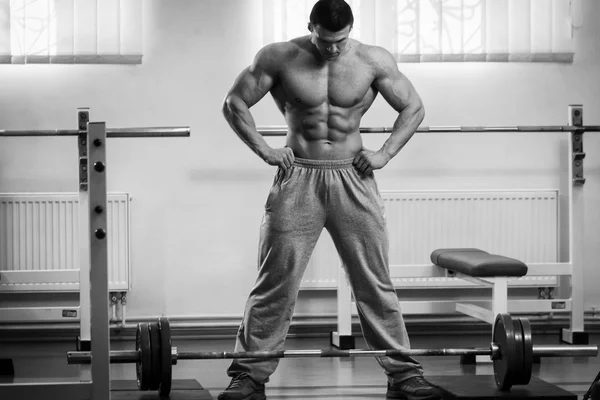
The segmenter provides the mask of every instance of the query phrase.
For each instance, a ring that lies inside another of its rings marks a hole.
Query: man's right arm
[[[277,48],[278,44],[266,46],[258,52],[252,64],[239,75],[223,101],[222,111],[225,118],[233,130],[248,147],[269,164],[289,168],[293,162],[293,153],[290,148],[276,149],[271,148],[256,128],[254,120],[249,109],[267,94],[275,84],[277,77],[277,64],[282,60],[278,60],[281,50]]]

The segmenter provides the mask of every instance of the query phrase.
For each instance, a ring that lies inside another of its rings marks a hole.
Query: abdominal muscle
[[[354,158],[362,148],[362,140],[359,129],[360,118],[362,113],[358,110],[339,109],[335,110],[331,107],[326,106],[328,111],[288,110],[286,117],[289,129],[286,140],[286,146],[292,149],[296,157],[300,158],[322,160],[337,160]]]

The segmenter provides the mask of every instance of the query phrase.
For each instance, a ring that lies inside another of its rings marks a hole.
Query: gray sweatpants
[[[389,275],[388,258],[388,241],[384,207],[373,174],[364,176],[352,166],[352,160],[318,160],[296,159],[294,165],[286,171],[278,170],[265,205],[265,212],[260,232],[258,277],[247,301],[242,322],[238,330],[235,351],[278,351],[283,350],[303,274],[322,230],[326,228],[330,234],[345,268],[354,296],[365,341],[370,349],[409,349],[410,345],[397,296]],[[421,365],[411,357],[376,357],[391,382],[395,383],[423,373]],[[257,382],[267,382],[280,361],[276,359],[240,359],[233,361],[227,372],[229,376],[245,371]]]

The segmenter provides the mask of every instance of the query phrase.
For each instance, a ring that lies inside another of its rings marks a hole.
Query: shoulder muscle
[[[245,102],[248,106],[252,106],[268,93],[275,84],[278,78],[280,66],[288,51],[289,46],[284,43],[274,43],[265,46],[258,51],[250,65],[241,72],[229,92],[230,95],[235,95]]]
[[[411,83],[406,76],[399,71],[395,57],[387,50],[381,47],[375,46],[366,46],[363,50],[363,56],[368,63],[373,69],[374,80],[373,85],[394,108],[399,111],[410,105],[417,107],[421,105],[421,101],[419,96]]]
[[[397,65],[397,62],[392,54],[387,50],[378,46],[366,45],[362,44],[360,53],[362,57],[373,69],[375,77],[380,79],[394,74],[399,73]]]

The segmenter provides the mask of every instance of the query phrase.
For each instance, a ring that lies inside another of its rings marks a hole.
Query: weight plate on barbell
[[[508,314],[498,314],[495,320],[493,331],[493,342],[498,345],[500,352],[500,356],[493,361],[494,367],[494,375],[497,386],[502,390],[509,390],[514,383],[513,371],[519,369],[515,364],[516,353],[514,329],[511,316]]]
[[[157,322],[148,324],[150,336],[151,350],[151,375],[150,390],[158,390],[160,385],[161,379],[161,342],[160,335]]]
[[[530,322],[525,318],[518,318],[522,329],[523,335],[523,366],[524,364],[523,372],[523,376],[520,381],[522,385],[527,385],[530,381],[532,373],[533,359],[533,349],[532,332]]]
[[[168,320],[165,316],[158,319],[158,326],[160,334],[161,350],[161,376],[159,390],[159,396],[168,396],[171,390],[172,372],[172,365],[171,352],[172,346],[171,342],[170,325]]]
[[[138,388],[141,390],[141,378],[143,375],[141,359],[141,324],[138,324],[136,331],[136,350],[138,354],[138,360],[136,363],[136,376]]]
[[[512,320],[513,325],[515,341],[515,368],[512,372],[513,380],[513,385],[518,385],[522,384],[523,377],[524,373],[524,365],[523,354],[524,350],[523,339],[523,334],[521,324],[517,318]]]
[[[151,363],[151,348],[149,328],[147,323],[139,323],[136,334],[136,346],[139,356],[139,360],[136,364],[137,384],[139,389],[145,391],[149,390],[152,364]]]

